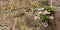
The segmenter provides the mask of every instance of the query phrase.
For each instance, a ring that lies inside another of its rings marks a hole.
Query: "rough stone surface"
[[[47,4],[48,6],[50,3],[43,0],[0,0],[0,30],[34,30],[35,29],[36,30],[36,27],[30,27],[29,25],[32,25],[30,24],[33,19],[34,21],[33,16],[33,12],[32,11],[26,12],[28,13],[24,12],[28,9],[27,8],[30,10],[32,10],[28,8],[39,8]],[[27,26],[27,25],[28,25],[28,26]]]
[[[56,30],[60,30],[60,8],[56,8],[55,11],[56,9],[55,14],[56,25]]]
[[[53,5],[52,3],[52,5],[58,7],[60,7],[60,0],[52,0]]]

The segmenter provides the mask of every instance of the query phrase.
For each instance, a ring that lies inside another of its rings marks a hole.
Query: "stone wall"
[[[33,16],[34,14],[32,13],[35,13],[31,11],[31,7],[32,9],[35,8],[39,8],[44,6],[45,5],[50,5],[50,0],[49,1],[41,0],[0,0],[0,29],[3,30],[1,29],[6,30],[31,30],[35,29],[36,30],[36,27],[32,27],[31,22],[32,21],[34,17]],[[30,11],[26,13],[26,10],[30,10]],[[31,25],[31,26],[30,27],[30,25]]]

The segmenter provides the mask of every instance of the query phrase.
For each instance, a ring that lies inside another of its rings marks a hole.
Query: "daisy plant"
[[[38,12],[35,14],[38,16],[35,16],[35,20],[39,19],[40,17],[40,20],[38,21],[42,22],[43,26],[46,27],[51,24],[51,20],[55,19],[54,18],[51,14],[53,14],[53,8],[49,6],[45,6],[42,8],[38,8]]]
[[[42,12],[42,14],[40,14],[40,20],[44,23],[42,24],[46,23],[49,25],[51,24],[51,20],[55,19],[54,18],[51,14],[53,14],[53,8],[49,6],[45,6],[42,8],[44,8]],[[43,26],[45,27],[44,24]],[[47,24],[45,24],[45,25],[46,25]]]

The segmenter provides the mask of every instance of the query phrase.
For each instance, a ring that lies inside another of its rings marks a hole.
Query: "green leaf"
[[[41,15],[40,18],[41,16],[40,20],[41,18],[42,22],[47,22],[49,25],[50,21],[50,20],[48,16],[46,15]]]
[[[51,6],[44,6],[44,10],[45,10],[49,11],[53,9]]]

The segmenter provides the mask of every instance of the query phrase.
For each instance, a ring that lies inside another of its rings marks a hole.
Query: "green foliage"
[[[39,18],[43,21],[41,22],[47,22],[49,25],[50,21],[50,20],[48,16],[46,15],[40,15],[41,18]]]
[[[47,22],[48,24],[52,23],[49,21],[52,19],[49,19],[49,16],[44,14],[40,14],[40,18],[42,22]],[[43,7],[45,12],[45,10],[49,12],[51,13],[49,15],[53,14],[53,8],[50,6],[45,6]]]
[[[52,10],[52,7],[50,6],[44,6],[44,10]]]
[[[50,12],[54,9],[50,6],[44,6],[44,10],[46,10]]]

